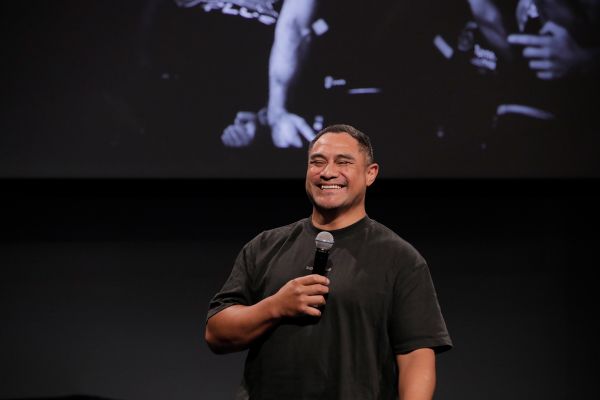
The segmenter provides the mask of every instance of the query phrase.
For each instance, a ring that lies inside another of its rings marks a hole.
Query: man
[[[247,244],[240,252],[228,281],[210,303],[205,338],[212,350],[218,353],[249,349],[239,398],[260,399],[394,399],[398,396],[403,400],[432,399],[435,386],[435,353],[449,349],[452,344],[442,317],[426,262],[414,248],[391,231],[367,216],[365,208],[365,191],[376,179],[379,167],[374,161],[369,137],[349,125],[335,125],[320,131],[310,144],[306,180],[306,191],[313,205],[312,217],[279,228],[263,232]],[[315,250],[314,238],[321,231],[329,231],[334,237],[335,243],[329,254],[326,277],[310,273]]]

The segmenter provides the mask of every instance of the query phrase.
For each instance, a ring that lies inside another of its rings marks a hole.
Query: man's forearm
[[[399,372],[399,379],[398,388],[400,400],[432,400],[436,384],[435,355],[432,349],[426,348],[421,348],[413,351],[407,354],[397,356],[397,361]]]
[[[205,339],[213,351],[217,353],[223,353],[242,350],[246,348],[255,340],[277,324],[284,317],[295,317],[299,315],[310,315],[314,317],[320,317],[321,313],[317,307],[325,304],[324,296],[329,290],[329,279],[320,275],[312,274],[290,280],[276,293],[251,306],[235,305],[226,308],[209,318],[205,332]]]
[[[216,353],[225,353],[243,350],[252,342],[263,334],[276,324],[279,318],[274,311],[271,298],[269,297],[252,306],[236,305],[231,306],[221,311],[213,316],[208,320],[205,332],[205,339],[211,349]]]

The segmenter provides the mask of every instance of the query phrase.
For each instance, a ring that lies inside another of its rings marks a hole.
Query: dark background
[[[203,341],[204,319],[209,299],[223,283],[241,246],[260,231],[308,216],[311,211],[300,180],[4,180],[2,208],[0,338],[0,398],[6,399],[84,394],[119,399],[231,399],[240,379],[244,354],[213,355]],[[592,392],[598,354],[594,322],[597,312],[591,303],[595,296],[598,236],[597,181],[578,180],[379,180],[370,190],[367,202],[369,216],[384,223],[416,246],[428,260],[455,349],[438,357],[438,399],[552,399],[579,398]]]

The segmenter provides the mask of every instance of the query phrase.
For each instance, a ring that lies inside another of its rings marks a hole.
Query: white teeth
[[[321,185],[321,188],[322,190],[327,189],[340,189],[343,187],[339,185]]]

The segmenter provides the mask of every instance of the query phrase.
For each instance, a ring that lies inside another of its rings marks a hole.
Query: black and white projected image
[[[551,1],[523,0],[505,2],[492,0],[469,0],[469,14],[458,29],[436,35],[434,41],[436,48],[447,60],[445,67],[452,72],[445,77],[455,82],[443,84],[452,94],[442,127],[478,133],[485,169],[495,175],[517,176],[523,174],[555,176],[585,174],[597,175],[598,119],[594,110],[598,100],[600,17],[600,1],[561,0]],[[460,81],[452,77],[464,76]]]
[[[225,14],[234,15],[249,19],[256,19],[262,23],[269,25],[276,23],[278,12],[273,8],[273,4],[278,0],[231,0],[227,1],[217,0],[174,0],[177,5],[181,7],[188,8],[197,6],[201,6],[206,12],[216,10]]]
[[[494,0],[400,2],[392,0],[363,1],[271,0],[134,0],[126,2],[61,0],[49,5],[11,4],[3,17],[8,34],[4,36],[9,73],[5,74],[7,93],[0,143],[0,175],[6,177],[236,177],[259,178],[300,177],[309,140],[323,127],[335,123],[350,123],[372,136],[384,177],[561,177],[598,176],[600,168],[596,155],[599,142],[595,103],[598,98],[600,1],[596,0]]]

